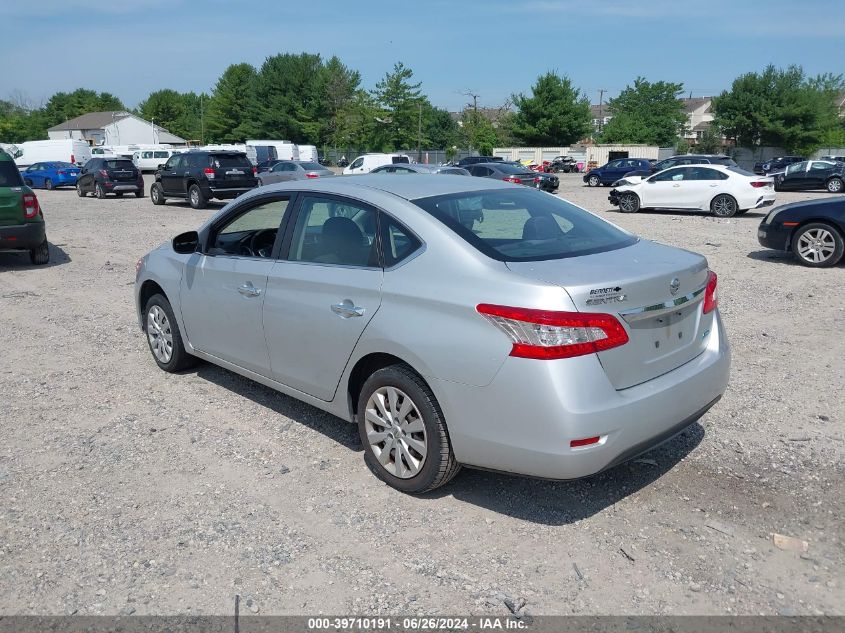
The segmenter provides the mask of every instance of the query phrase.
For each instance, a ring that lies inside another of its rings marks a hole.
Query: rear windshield
[[[410,162],[409,158],[406,156],[396,156],[392,157],[392,163],[395,164],[403,163],[404,164],[409,164]]]
[[[525,173],[529,171],[525,166],[517,165],[506,163],[497,164],[497,169],[502,172],[508,174],[520,174]]]
[[[738,166],[733,159],[729,157],[719,157],[717,158],[710,158],[711,162],[715,164],[719,164],[729,166]]]
[[[470,244],[489,257],[502,261],[535,261],[580,256],[621,248],[635,243],[638,238],[557,197],[530,188],[520,188],[457,193],[414,200],[415,204],[442,222]]]
[[[734,165],[729,166],[729,171],[745,176],[757,178],[758,176],[752,172],[746,170]]]
[[[322,165],[314,162],[299,162],[301,167],[306,170],[320,170],[324,169]]]
[[[105,165],[106,169],[113,170],[131,170],[135,168],[133,163],[128,160],[106,160]]]
[[[23,184],[19,171],[16,165],[13,161],[0,161],[0,187],[22,186]]]
[[[66,169],[73,168],[76,166],[72,164],[67,162],[54,162],[48,164],[52,166],[53,167],[59,169]]]
[[[251,164],[245,154],[243,155],[222,155],[211,155],[209,158],[212,164],[216,168],[247,168],[251,169]]]

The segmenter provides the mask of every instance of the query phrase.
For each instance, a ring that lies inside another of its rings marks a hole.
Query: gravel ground
[[[639,459],[598,476],[574,482],[550,482],[465,470],[448,486],[425,498],[406,497],[379,483],[366,469],[355,429],[329,415],[209,364],[179,376],[157,370],[135,321],[132,294],[135,259],[167,238],[197,226],[220,206],[201,212],[174,203],[155,208],[148,199],[79,199],[72,190],[38,192],[47,216],[52,262],[47,268],[30,267],[27,256],[0,253],[0,330],[5,347],[0,362],[2,441],[0,448],[0,614],[232,614],[237,593],[244,613],[503,614],[784,614],[845,613],[843,562],[845,402],[842,397],[845,371],[845,266],[821,271],[801,267],[785,254],[762,250],[755,237],[762,213],[718,220],[703,214],[642,213],[626,217],[609,209],[606,189],[583,188],[577,175],[562,175],[562,195],[646,237],[704,253],[720,276],[720,305],[734,352],[732,383],[725,398],[685,434]],[[806,540],[807,552],[785,551],[773,545],[773,532]],[[780,193],[781,202],[825,195]]]

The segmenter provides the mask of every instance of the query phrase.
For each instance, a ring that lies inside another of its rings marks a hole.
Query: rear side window
[[[405,164],[409,164],[410,162],[409,158],[406,156],[396,156],[392,157],[392,163],[395,164],[403,163]]]
[[[389,268],[406,259],[421,247],[420,240],[396,220],[382,213],[380,217],[383,258],[385,268]]]
[[[23,182],[17,167],[13,161],[0,161],[0,186],[7,187],[22,186]]]
[[[502,261],[533,261],[565,258],[613,250],[636,243],[637,239],[593,215],[561,199],[530,188],[519,188],[454,194],[418,199],[413,202],[442,222],[470,244],[489,257]]]

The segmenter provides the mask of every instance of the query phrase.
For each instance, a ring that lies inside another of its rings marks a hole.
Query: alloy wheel
[[[713,213],[718,216],[723,217],[729,217],[735,214],[736,210],[736,204],[734,200],[728,196],[718,196],[713,203]]]
[[[368,399],[365,409],[365,429],[368,441],[378,463],[390,474],[402,479],[412,478],[419,473],[425,461],[427,453],[427,442],[425,426],[419,410],[411,398],[404,392],[396,387],[387,386],[377,389]]]
[[[832,193],[837,193],[841,191],[843,187],[843,182],[837,178],[828,181],[827,190]]]
[[[191,197],[191,201],[192,205],[196,206],[199,205],[199,191],[197,188],[193,188],[190,193]]]
[[[799,256],[811,263],[821,263],[826,261],[833,256],[836,247],[835,238],[831,232],[823,228],[812,228],[802,233],[798,238],[797,245],[797,249]]]
[[[150,309],[147,316],[147,333],[150,347],[154,355],[161,363],[165,364],[169,362],[173,353],[173,338],[171,328],[168,317],[162,308],[157,305],[153,305]]]
[[[619,202],[620,210],[627,213],[631,213],[637,211],[638,206],[637,201],[634,195],[630,194],[626,194],[619,198]]]

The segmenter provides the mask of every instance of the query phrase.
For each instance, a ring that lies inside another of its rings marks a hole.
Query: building
[[[92,145],[121,146],[125,145],[158,144],[185,145],[187,140],[170,133],[166,130],[131,113],[123,111],[112,111],[110,112],[92,112],[69,120],[48,129],[48,139],[76,139],[88,141]]]
[[[682,99],[687,117],[687,123],[685,127],[684,137],[688,141],[693,144],[700,140],[705,131],[708,129],[714,119],[712,111],[712,97],[698,97],[692,98]]]

